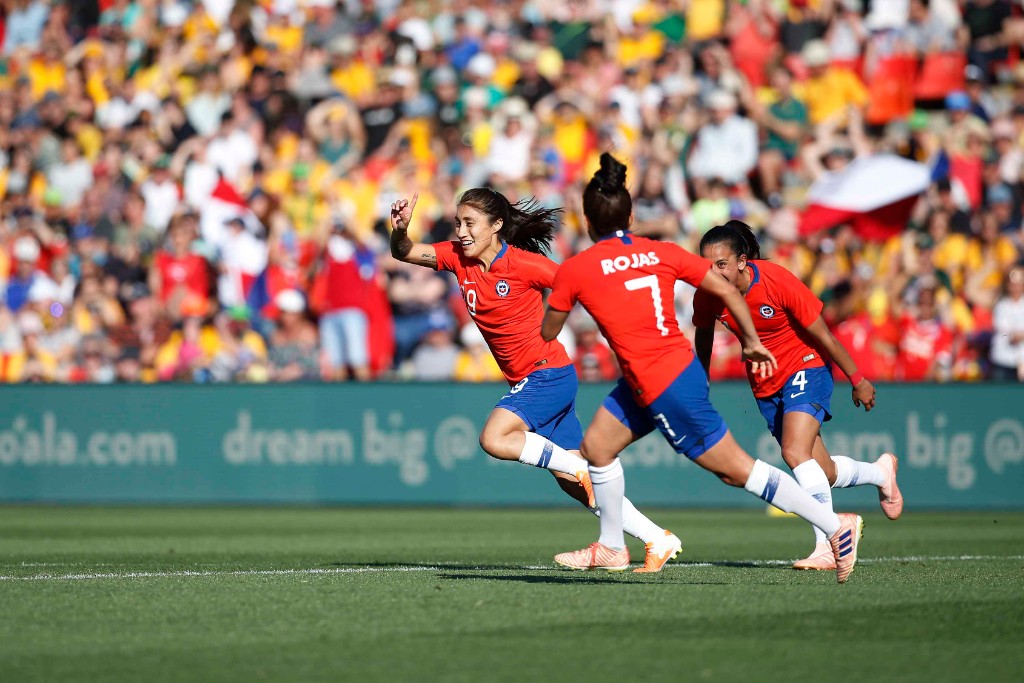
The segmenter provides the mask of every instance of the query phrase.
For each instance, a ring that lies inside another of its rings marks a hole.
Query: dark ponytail
[[[756,237],[749,226],[742,221],[731,220],[723,225],[712,227],[702,238],[700,244],[700,250],[702,254],[706,247],[725,242],[737,256],[744,255],[748,260],[761,259],[760,246]]]
[[[506,243],[527,251],[544,254],[550,250],[550,243],[559,227],[559,215],[562,209],[545,209],[533,198],[524,199],[513,204],[503,195],[489,188],[473,188],[462,194],[458,204],[471,206],[487,216],[492,223],[501,218],[502,226],[498,234]]]
[[[606,152],[600,156],[600,168],[594,175],[585,189],[583,196],[583,209],[593,231],[599,235],[607,235],[619,230],[628,229],[630,217],[632,213],[632,199],[626,187],[626,179],[627,167]]]

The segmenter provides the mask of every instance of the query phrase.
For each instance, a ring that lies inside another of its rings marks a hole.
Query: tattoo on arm
[[[393,257],[400,260],[404,260],[412,250],[413,242],[409,237],[407,231],[403,230],[392,230],[390,238],[390,246]]]
[[[435,254],[423,252],[420,256],[420,260],[428,262],[432,264],[437,264],[437,259]]]

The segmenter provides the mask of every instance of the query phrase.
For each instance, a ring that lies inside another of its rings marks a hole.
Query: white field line
[[[379,573],[466,571],[538,571],[542,570],[565,571],[552,565],[540,565],[517,567],[512,566],[498,570],[493,567],[438,566],[412,565],[413,566],[314,568],[267,570],[200,571],[192,570],[137,572],[84,573],[67,574],[0,575],[0,581],[73,581],[115,579],[180,578],[196,578],[230,576],[301,576]],[[859,564],[871,564],[932,562],[1024,561],[1024,555],[1001,556],[983,555],[951,555],[947,556],[922,556],[863,558],[859,559]],[[719,566],[762,567],[789,566],[793,560],[745,560],[733,561],[723,560],[711,562],[681,562],[669,564],[668,568],[695,568]],[[30,563],[23,566],[35,566]]]

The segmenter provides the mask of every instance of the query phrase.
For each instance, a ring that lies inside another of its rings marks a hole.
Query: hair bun
[[[623,164],[614,158],[611,154],[605,152],[600,155],[600,168],[595,174],[593,178],[597,186],[597,190],[603,194],[614,194],[621,190],[625,189],[627,167]]]

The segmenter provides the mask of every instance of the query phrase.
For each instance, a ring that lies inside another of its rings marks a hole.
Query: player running
[[[576,302],[581,303],[592,315],[620,360],[624,377],[599,408],[584,437],[581,452],[589,462],[592,483],[600,514],[600,539],[584,549],[555,556],[556,563],[574,569],[624,570],[628,564],[620,512],[624,493],[624,473],[617,455],[627,446],[657,428],[674,449],[720,477],[724,483],[743,488],[784,511],[793,512],[826,531],[837,562],[838,583],[845,583],[855,566],[863,522],[857,514],[838,515],[805,491],[788,475],[762,461],[755,461],[739,446],[708,399],[708,380],[676,322],[672,290],[678,278],[721,298],[742,333],[743,357],[751,362],[751,371],[767,377],[773,373],[777,361],[761,343],[741,294],[714,272],[707,261],[675,245],[634,236],[628,230],[632,220],[632,200],[625,186],[626,167],[606,153],[601,155],[601,167],[584,190],[583,209],[594,246],[567,260],[558,270],[542,326],[542,339],[554,340]]]
[[[734,220],[709,230],[700,243],[701,255],[711,261],[713,269],[743,296],[759,337],[779,362],[778,372],[767,378],[748,371],[748,380],[768,428],[781,446],[782,456],[802,488],[824,504],[832,507],[831,488],[872,484],[878,487],[881,506],[888,519],[898,519],[904,502],[896,481],[897,457],[887,452],[874,463],[859,462],[843,456],[830,457],[820,435],[821,424],[831,419],[830,402],[834,384],[829,360],[834,361],[850,380],[854,405],[870,411],[875,404],[875,388],[860,372],[845,348],[835,339],[821,317],[823,305],[801,281],[783,267],[761,259],[759,245],[748,225]],[[740,338],[736,321],[720,300],[705,291],[698,291],[694,298],[695,351],[706,372],[710,366],[716,319]],[[837,567],[830,546],[822,530],[815,526],[815,548],[811,555],[794,563],[794,569],[833,570]]]
[[[538,208],[531,200],[512,204],[503,195],[488,188],[473,188],[460,196],[455,220],[457,240],[430,245],[413,243],[407,233],[418,196],[392,203],[391,254],[398,260],[454,273],[468,311],[484,337],[511,388],[491,412],[480,435],[481,448],[491,456],[550,470],[565,492],[597,514],[587,462],[577,454],[583,434],[574,408],[578,382],[575,368],[558,340],[542,341],[537,333],[543,314],[542,291],[551,287],[558,266],[542,254],[557,228],[556,210]],[[646,543],[644,571],[657,572],[681,551],[680,539],[642,515],[627,499],[622,501],[622,518],[627,532]]]

